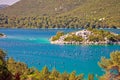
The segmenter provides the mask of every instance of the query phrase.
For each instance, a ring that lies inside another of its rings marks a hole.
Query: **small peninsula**
[[[0,33],[0,38],[5,38],[6,36],[4,33]]]
[[[86,44],[90,45],[93,44],[97,45],[106,44],[120,44],[120,34],[118,34],[111,32],[103,30],[93,29],[86,29],[78,31],[65,34],[66,33],[60,32],[56,32],[58,33],[54,36],[50,38],[51,45],[52,44],[75,44],[80,45],[78,44],[83,44],[88,45]]]

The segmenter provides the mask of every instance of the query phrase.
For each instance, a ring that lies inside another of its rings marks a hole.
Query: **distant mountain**
[[[0,5],[0,9],[2,9],[8,7],[10,5],[2,4]]]

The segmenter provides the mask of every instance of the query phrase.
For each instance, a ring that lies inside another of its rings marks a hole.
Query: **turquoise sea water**
[[[56,69],[62,73],[62,72],[66,71],[70,73],[71,71],[75,70],[77,74],[82,73],[83,73],[86,75],[90,73],[101,75],[104,73],[102,69],[98,66],[97,62],[100,61],[101,56],[105,56],[105,57],[109,58],[110,52],[117,50],[120,50],[120,45],[81,45],[56,45],[50,44],[49,39],[51,36],[55,35],[57,31],[62,31],[66,32],[77,31],[74,29],[0,29],[0,33],[5,33],[7,36],[7,38],[1,38],[0,41],[0,48],[4,50],[8,53],[8,57],[12,57],[17,61],[25,62],[29,67],[34,67],[40,70],[42,69],[42,67],[46,65],[51,70],[55,67]],[[120,34],[120,29],[109,29],[109,30]],[[107,28],[106,30],[108,30]]]

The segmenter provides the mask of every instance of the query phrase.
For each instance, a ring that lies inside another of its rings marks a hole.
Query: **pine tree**
[[[76,80],[76,75],[75,77],[76,73],[74,70],[70,75],[69,78],[69,80]]]

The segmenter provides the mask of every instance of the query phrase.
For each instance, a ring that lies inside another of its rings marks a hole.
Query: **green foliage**
[[[19,62],[15,62],[13,58],[9,58],[7,61],[7,66],[9,70],[10,71],[14,74],[18,73],[22,74],[26,74],[30,71],[29,70],[26,64]]]
[[[108,26],[104,26],[107,24],[103,24],[99,23],[99,20],[95,20],[89,21],[89,19],[85,20],[80,18],[81,17],[67,16],[57,16],[53,17],[49,16],[30,16],[26,17],[28,16],[24,17],[7,17],[3,14],[0,14],[0,27],[9,28],[90,28],[88,27],[95,28],[108,28]],[[89,26],[88,24],[89,22]],[[109,27],[111,27],[110,25]]]
[[[95,34],[99,36],[102,35],[100,36],[107,37],[105,36],[112,34],[108,31],[95,29],[90,30]]]
[[[12,80],[13,79],[12,76],[11,72],[7,69],[5,59],[6,53],[4,51],[0,49],[0,80]]]
[[[65,73],[60,74],[58,80],[69,80],[69,74],[67,72],[63,72]]]
[[[57,32],[56,35],[51,38],[52,41],[58,40],[60,37],[64,35],[64,33],[62,32]]]
[[[69,80],[84,80],[84,76],[85,75],[81,74],[77,76],[76,77],[76,72],[74,71],[72,72],[71,72],[69,76]]]
[[[0,65],[4,65],[5,67],[5,59],[6,53],[2,50],[0,48]]]
[[[17,62],[12,58],[10,58],[6,61],[8,70],[13,74],[11,75],[14,75],[13,79],[14,78],[16,80],[25,80],[27,78],[29,77],[27,76],[35,72],[34,71],[34,70],[27,67],[27,65],[21,62]]]
[[[89,74],[88,76],[88,80],[94,80],[94,75],[93,74]]]
[[[117,52],[112,52],[110,56],[111,58],[111,60],[112,62],[120,67],[120,51],[115,51]]]
[[[106,74],[105,74],[99,78],[101,79],[99,80],[107,80],[111,79],[115,80],[119,79],[119,77],[120,75],[116,73],[120,73],[119,68],[120,70],[120,51],[114,51],[116,52],[112,52],[110,55],[110,59],[105,59],[107,58],[102,57],[100,62],[98,62],[99,66],[104,69]],[[118,76],[116,77],[113,76]],[[111,76],[111,77],[110,78],[110,76]]]
[[[120,34],[116,36],[116,38],[119,42],[120,41]]]
[[[93,35],[89,36],[88,40],[90,41],[97,42],[104,40],[104,39],[100,37],[102,36],[96,36]]]
[[[118,27],[120,27],[120,23],[119,18],[120,20],[119,12],[120,8],[119,10],[120,4],[119,6],[120,1],[118,0],[113,0],[115,1],[111,0],[95,0],[97,1],[91,0],[85,0],[85,3],[84,1],[83,5],[78,6],[76,9],[70,11],[70,12],[63,14],[65,15],[78,16],[82,19],[85,20],[85,19],[91,23],[93,23],[96,25],[90,24],[91,27],[99,27],[97,28],[101,27],[105,28],[104,27],[108,28],[109,27],[113,28],[117,26]]]
[[[56,69],[53,69],[49,77],[50,79],[51,80],[57,80],[60,74]]]
[[[93,35],[90,35],[88,39],[90,41],[98,42],[101,41],[105,41],[107,39],[109,41],[115,42],[120,41],[120,36],[113,33],[111,33],[107,31],[94,29],[90,29],[88,30],[92,31]]]
[[[105,36],[104,32],[106,31],[94,29],[90,29],[91,32],[92,30],[93,35],[90,35],[88,39],[90,41],[96,42],[103,41],[104,41],[104,36]]]
[[[78,36],[74,34],[70,34],[63,40],[68,41],[73,41],[82,42],[83,40],[84,39],[80,36]]]
[[[84,74],[81,74],[77,76],[76,80],[84,80]]]
[[[113,65],[113,62],[111,60],[107,59],[104,57],[102,57],[100,62],[98,62],[99,66],[107,70],[109,66]]]
[[[75,74],[76,76],[76,72],[74,71],[70,74],[69,79],[70,80],[75,80],[76,78]]]
[[[106,59],[105,57],[102,57],[100,62],[98,62],[99,66],[105,69],[106,70],[107,70],[111,67],[116,65],[119,66],[120,66],[120,51],[114,51],[116,52],[112,52],[110,56],[110,59]]]
[[[0,59],[4,59],[6,55],[6,53],[2,50],[0,48]]]
[[[107,38],[109,41],[113,41],[113,42],[117,41],[116,36],[111,34],[107,36]]]
[[[5,67],[7,66],[1,66],[0,64],[0,80],[13,80],[11,72]]]
[[[41,74],[45,75],[43,74],[49,74],[49,71],[47,67],[46,66],[44,67],[43,68],[41,72]]]

